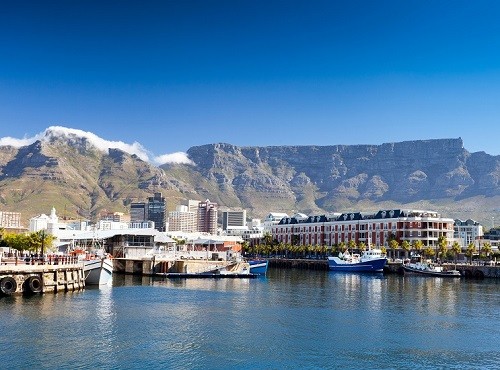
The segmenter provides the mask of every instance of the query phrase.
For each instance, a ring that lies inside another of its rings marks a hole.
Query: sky
[[[115,1],[107,0],[23,1],[3,1],[0,11],[0,143],[13,142],[12,138],[32,140],[52,126],[78,130],[130,147],[139,146],[155,157],[187,151],[192,146],[223,142],[240,146],[381,144],[390,142],[462,137],[466,150],[500,156],[500,1],[454,1],[375,1],[213,0]]]

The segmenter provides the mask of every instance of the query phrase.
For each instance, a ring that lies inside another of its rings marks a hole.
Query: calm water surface
[[[330,272],[270,269],[266,278],[252,279],[218,279],[166,280],[117,275],[113,279],[113,286],[69,293],[28,297],[0,297],[1,332],[0,337],[0,368],[128,369],[149,368],[180,369],[282,369],[286,368],[419,369],[449,368],[464,369],[500,369],[500,282],[496,280],[475,281],[471,280],[334,273]]]

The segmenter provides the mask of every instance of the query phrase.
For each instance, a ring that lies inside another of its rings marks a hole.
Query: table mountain
[[[88,138],[76,135],[62,136],[48,129],[43,138],[25,147],[0,146],[0,210],[21,211],[25,220],[39,213],[48,213],[53,205],[62,217],[94,217],[102,210],[127,212],[130,202],[144,200],[155,191],[161,191],[168,201],[168,208],[172,209],[184,199],[209,199],[223,206],[245,208],[251,216],[261,218],[269,211],[324,213],[354,210],[369,211],[385,208],[419,208],[436,210],[449,217],[473,218],[485,224],[500,211],[500,156],[492,156],[483,152],[471,153],[464,149],[462,138],[412,141],[374,145],[291,146],[243,147],[221,143],[192,147],[186,152],[194,164],[169,164],[158,167],[138,157],[115,148],[101,150]]]

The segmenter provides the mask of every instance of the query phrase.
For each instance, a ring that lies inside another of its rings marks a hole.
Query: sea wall
[[[5,296],[17,294],[32,294],[53,293],[80,290],[85,287],[85,281],[82,264],[69,264],[67,265],[0,265],[0,295]]]

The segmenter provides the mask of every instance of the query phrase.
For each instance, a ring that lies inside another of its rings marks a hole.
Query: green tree
[[[454,261],[456,264],[458,255],[461,251],[461,247],[460,244],[456,241],[454,241],[451,248],[454,254]]]
[[[475,247],[474,243],[470,242],[465,253],[468,258],[469,256],[470,262],[472,265],[472,260],[473,256],[476,251],[476,247]]]
[[[386,255],[387,251],[386,247],[384,246],[383,246],[379,249],[381,249],[381,253],[385,255]]]
[[[399,246],[399,244],[397,240],[396,239],[392,239],[389,241],[389,245],[391,249],[392,253],[392,257],[394,260],[396,252],[396,250]]]
[[[410,251],[411,247],[410,243],[407,240],[403,240],[401,244],[402,249],[405,251],[405,255],[404,257],[405,259],[408,258],[409,251]]]
[[[424,255],[428,258],[430,258],[435,255],[435,251],[431,246],[427,246],[424,250]]]
[[[268,232],[266,232],[265,234],[264,232],[263,239],[265,244],[268,245],[272,245],[273,241],[272,234]]]
[[[492,252],[492,248],[490,243],[489,242],[485,242],[481,250],[482,255],[486,258],[489,257]]]
[[[443,259],[445,256],[447,249],[447,245],[448,243],[446,237],[443,235],[442,235],[438,237],[438,258],[440,257]]]
[[[358,250],[359,249],[361,253],[365,251],[366,249],[366,244],[364,242],[360,242],[358,246]]]
[[[421,252],[423,248],[423,242],[420,240],[414,240],[412,243],[413,250],[414,249],[417,253],[417,254],[421,255]]]

